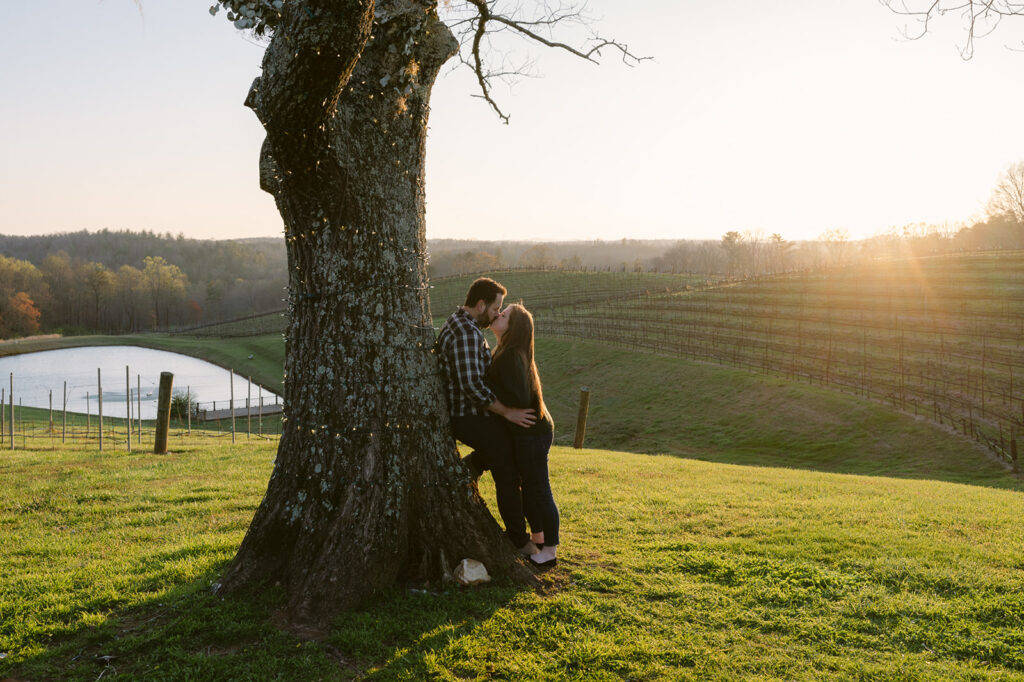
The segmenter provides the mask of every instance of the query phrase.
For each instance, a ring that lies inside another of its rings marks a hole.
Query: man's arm
[[[487,406],[488,410],[503,417],[512,423],[525,428],[532,426],[536,420],[535,411],[531,408],[513,408],[506,406],[496,399],[494,402]]]

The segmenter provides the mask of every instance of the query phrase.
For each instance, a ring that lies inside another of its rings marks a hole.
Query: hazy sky
[[[1021,20],[978,42],[973,61],[960,59],[958,21],[952,16],[921,41],[900,38],[901,19],[873,0],[735,0],[709,3],[686,0],[600,0],[588,3],[602,33],[618,37],[654,60],[630,69],[610,53],[601,67],[552,51],[534,50],[540,77],[494,91],[513,119],[507,127],[477,98],[467,71],[445,72],[434,91],[428,152],[428,236],[520,239],[718,238],[727,230],[777,232],[790,239],[808,238],[837,227],[859,237],[911,222],[963,221],[978,216],[1001,170],[1024,157],[1024,58]],[[36,0],[4,3],[5,36],[0,51],[0,233],[31,234],[82,229],[148,229],[208,238],[280,235],[282,227],[272,200],[257,187],[257,159],[263,130],[242,101],[259,68],[263,49],[208,12],[209,1],[145,0],[143,17],[130,0]]]

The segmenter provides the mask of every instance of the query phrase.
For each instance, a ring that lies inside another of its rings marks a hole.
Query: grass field
[[[273,589],[248,597],[214,598],[208,589],[232,555],[263,492],[274,455],[273,442],[235,446],[197,443],[176,448],[170,455],[97,453],[94,449],[4,452],[0,466],[5,485],[0,510],[0,677],[22,680],[93,680],[103,677],[155,680],[465,679],[922,679],[1024,679],[1024,542],[1019,531],[1024,502],[1021,492],[981,486],[731,465],[675,457],[554,448],[551,479],[562,512],[563,542],[560,563],[539,592],[498,585],[477,589],[412,586],[382,594],[356,612],[339,616],[324,642],[302,642],[272,625],[279,596]]]

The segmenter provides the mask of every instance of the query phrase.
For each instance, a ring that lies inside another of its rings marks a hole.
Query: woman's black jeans
[[[522,478],[522,488],[525,511],[534,532],[544,531],[544,546],[559,545],[559,513],[551,492],[548,467],[548,457],[553,438],[552,434],[529,436],[517,434],[514,439],[516,464]],[[534,527],[534,519],[539,522],[540,528]]]

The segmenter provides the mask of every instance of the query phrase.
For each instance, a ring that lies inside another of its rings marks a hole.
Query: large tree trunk
[[[280,26],[267,53],[262,80],[255,83],[249,100],[269,131],[261,161],[261,183],[274,195],[285,223],[289,266],[289,321],[286,351],[284,429],[268,490],[238,553],[221,582],[224,591],[269,580],[281,582],[287,594],[287,615],[293,622],[322,625],[338,610],[355,606],[369,594],[403,579],[439,580],[464,557],[482,561],[491,573],[528,581],[532,575],[517,558],[457,457],[435,357],[426,281],[424,205],[424,161],[429,93],[439,68],[458,48],[450,32],[438,19],[431,3],[409,0],[378,2],[371,35],[331,114],[324,147],[279,150],[280,141],[289,139],[266,114],[267,80],[275,77],[275,43],[288,40],[288,25]],[[316,168],[310,173],[306,154],[316,154]]]

